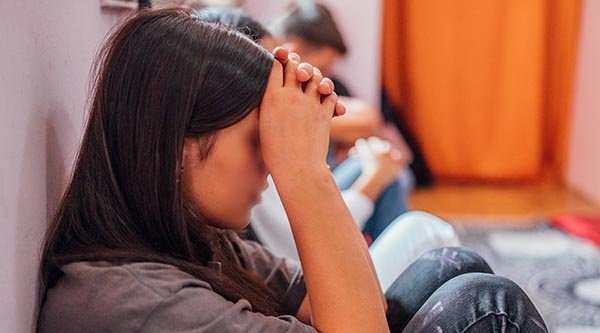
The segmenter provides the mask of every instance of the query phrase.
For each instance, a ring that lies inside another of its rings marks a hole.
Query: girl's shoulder
[[[61,267],[63,274],[55,286],[49,290],[40,314],[40,330],[49,332],[74,331],[88,331],[88,327],[96,327],[98,331],[137,331],[152,311],[166,301],[173,300],[186,288],[193,288],[199,291],[196,295],[201,299],[203,292],[207,294],[213,293],[209,284],[190,275],[171,265],[149,262],[118,264],[99,262],[76,262]]]
[[[60,278],[57,284],[48,291],[46,302],[42,307],[38,324],[38,332],[181,332],[185,331],[202,332],[266,331],[273,332],[315,332],[313,328],[302,324],[292,316],[270,317],[252,312],[251,305],[243,299],[233,303],[213,291],[207,282],[197,279],[173,266],[159,263],[146,262],[117,265],[106,262],[79,262],[63,266],[64,275]]]

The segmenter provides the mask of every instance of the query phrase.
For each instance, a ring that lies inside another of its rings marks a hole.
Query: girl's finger
[[[299,63],[299,62],[295,60],[290,56],[288,61],[285,66],[284,71],[284,86],[287,87],[294,87],[300,89],[301,89],[302,85],[302,83],[298,81],[296,77],[298,69]]]
[[[318,68],[314,67],[313,72],[312,78],[310,81],[306,82],[305,87],[304,89],[305,93],[316,95],[318,97],[322,97],[319,95],[321,95],[318,91],[319,85],[320,83],[323,79],[321,72]]]
[[[337,102],[335,106],[334,117],[341,116],[343,116],[347,111],[346,106],[339,102]]]
[[[308,81],[312,79],[314,74],[314,69],[312,65],[308,63],[304,62],[299,64],[298,69],[296,74],[296,78],[298,81],[303,83]]]
[[[283,65],[277,61],[273,61],[273,64],[270,76],[267,85],[267,91],[272,91],[270,90],[276,87],[279,88],[283,86],[284,77],[283,72]]]
[[[287,63],[289,56],[289,51],[285,47],[279,46],[273,50],[273,54],[274,58],[284,65]]]
[[[298,62],[301,62],[301,58],[299,54],[294,52],[290,52],[288,56],[288,58],[294,60]]]
[[[337,103],[338,105],[338,97],[337,95],[334,91],[331,95],[325,96],[322,102],[322,105],[327,112],[328,112],[331,117],[335,116],[336,108]]]
[[[335,89],[335,86],[332,80],[331,79],[326,77],[327,78],[323,78],[323,79],[319,85],[319,87],[318,89],[320,94],[324,95],[328,95],[332,93]]]

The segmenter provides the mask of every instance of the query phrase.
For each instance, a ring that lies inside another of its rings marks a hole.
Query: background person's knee
[[[419,233],[424,235],[428,239],[435,240],[441,244],[440,247],[460,246],[460,242],[455,230],[451,224],[436,216],[422,211],[410,211],[398,217],[397,222],[406,225],[411,225],[413,229],[419,230]]]

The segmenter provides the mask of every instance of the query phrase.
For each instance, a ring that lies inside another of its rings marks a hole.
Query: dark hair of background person
[[[221,8],[204,8],[195,11],[195,16],[204,21],[222,25],[226,27],[237,31],[247,36],[255,42],[258,42],[264,38],[272,35],[265,26],[245,13],[241,9]]]
[[[294,37],[298,37],[312,45],[320,47],[325,46],[331,47],[344,56],[348,51],[347,47],[334,19],[328,8],[321,4],[304,0],[290,6],[290,7],[283,16],[277,19],[273,25],[273,31],[276,35],[280,35],[287,39]]]

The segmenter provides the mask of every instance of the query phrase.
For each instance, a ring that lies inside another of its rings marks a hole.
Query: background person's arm
[[[352,146],[357,139],[378,135],[383,124],[383,120],[381,114],[375,109],[371,107],[366,103],[359,99],[350,97],[339,97],[340,101],[346,106],[347,112],[345,116],[334,118],[331,125],[331,135],[330,137],[332,141],[343,146]]]

